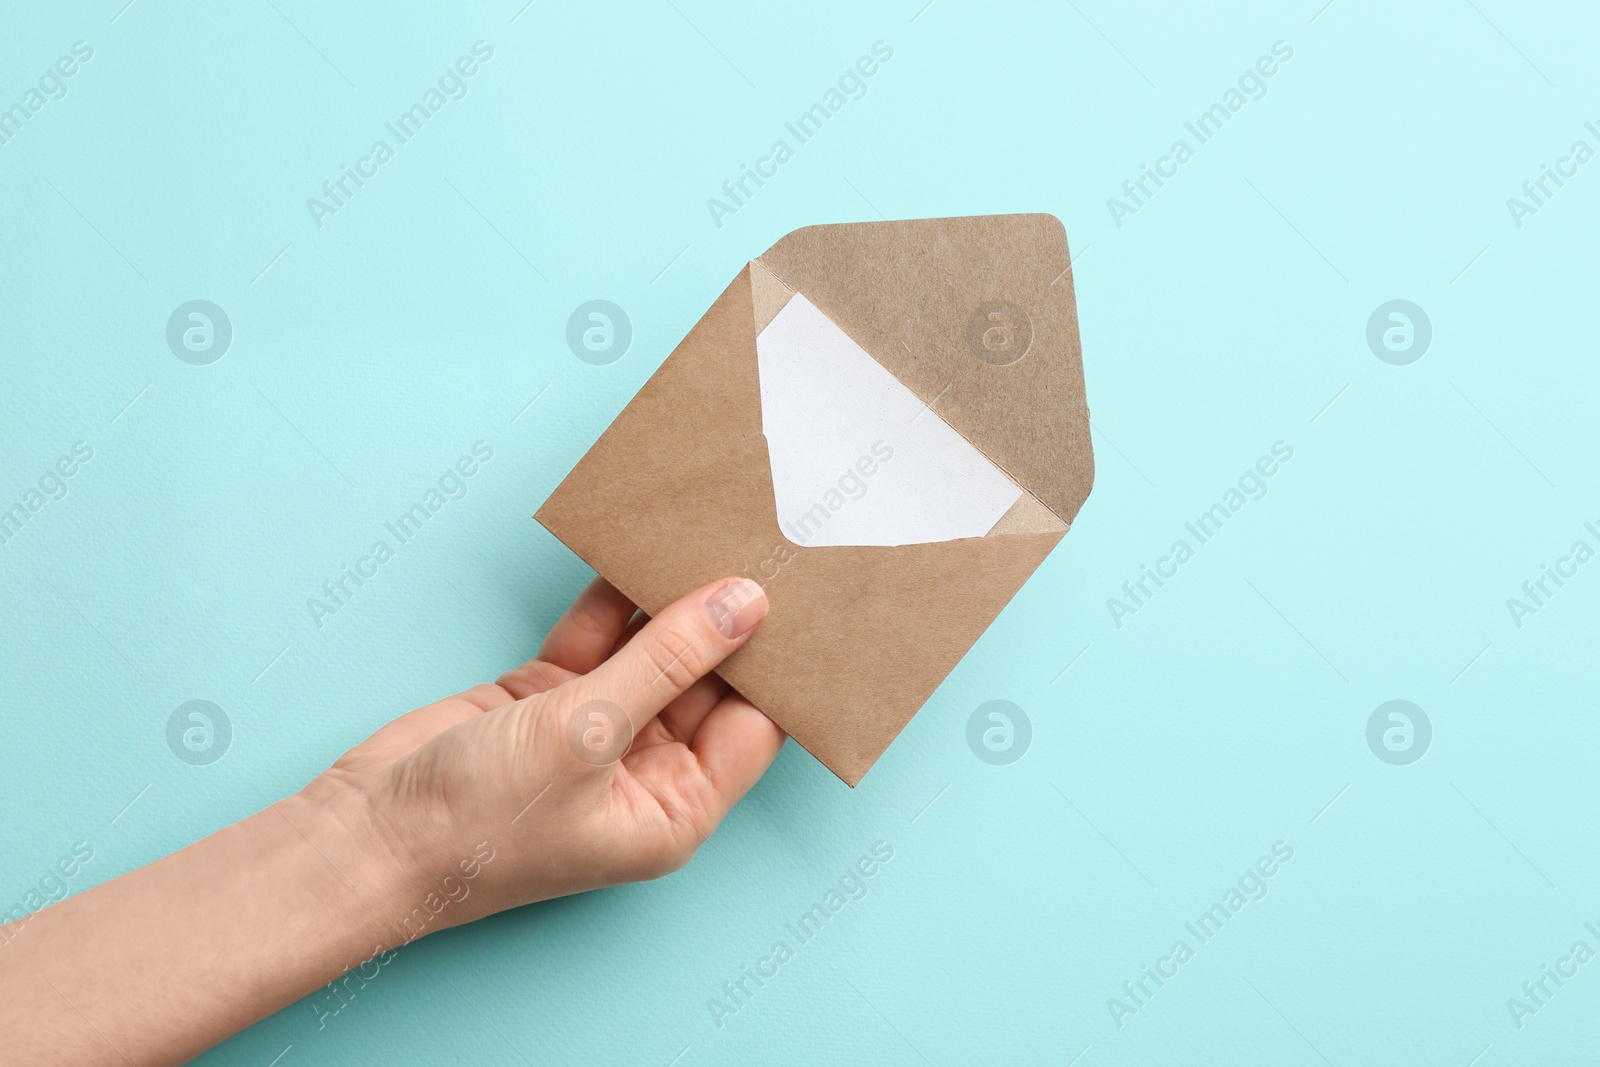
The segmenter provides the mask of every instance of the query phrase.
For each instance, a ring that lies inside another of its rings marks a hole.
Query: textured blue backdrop
[[[1600,863],[1592,846],[1600,493],[1595,472],[1594,256],[1600,176],[1594,13],[1579,6],[1463,0],[1188,6],[917,1],[782,6],[655,0],[617,10],[556,0],[430,5],[107,1],[5,6],[0,57],[0,509],[0,656],[5,692],[0,897],[6,908],[87,888],[283,796],[392,715],[495,674],[531,651],[589,572],[528,517],[746,260],[796,226],[830,221],[1043,210],[1062,217],[1071,238],[1099,475],[1077,526],[854,793],[793,745],[692,866],[667,880],[526,909],[413,944],[334,1016],[302,1001],[222,1046],[206,1063],[817,1063],[1552,1063],[1590,1054],[1600,990],[1600,936]],[[740,1006],[724,990],[878,841],[894,852],[868,886]],[[335,612],[307,608],[473,445],[492,454]],[[626,353],[598,366],[568,350],[568,316],[591,299],[614,301],[632,325]],[[1011,700],[1032,723],[1024,758],[996,765],[968,747],[968,717],[987,700]],[[839,109],[802,145],[784,126],[833,90]],[[758,164],[777,173],[732,201],[721,188]],[[1202,542],[1186,525],[1220,502],[1229,518]],[[840,79],[878,44],[893,54],[859,82]],[[1293,455],[1258,482],[1248,473],[1277,446]],[[93,856],[65,881],[50,873],[76,847]]]

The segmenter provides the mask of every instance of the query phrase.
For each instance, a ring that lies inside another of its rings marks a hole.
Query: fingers
[[[672,701],[640,731],[633,744],[635,749],[653,744],[668,743],[680,743],[688,747],[700,725],[711,711],[729,691],[728,684],[714,674],[701,678],[682,695]]]
[[[615,643],[612,650],[612,654],[628,643],[643,627],[649,621],[649,617],[642,612],[636,612]]]
[[[716,817],[720,818],[739,801],[765,772],[787,740],[785,733],[753,705],[737,693],[731,691],[705,718],[694,736],[692,749],[713,789],[717,804]]]
[[[498,680],[498,685],[514,700],[519,700],[548,691],[577,676],[574,672],[539,660],[531,660],[519,667],[502,675]]]
[[[511,695],[499,685],[481,684],[466,691],[414,710],[391,721],[370,735],[365,744],[380,749],[395,748],[403,752],[409,752],[456,725],[507,703]]]
[[[571,685],[573,699],[578,704],[593,700],[608,700],[624,709],[636,734],[653,717],[746,642],[767,611],[767,599],[758,584],[745,578],[724,579],[688,594],[656,615],[617,653]]]
[[[604,661],[623,634],[635,610],[635,605],[607,581],[597,576],[580,594],[547,636],[541,648],[539,659],[575,674],[586,674]]]

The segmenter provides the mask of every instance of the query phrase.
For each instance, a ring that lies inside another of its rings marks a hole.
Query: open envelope
[[[1066,532],[1093,485],[1093,459],[1067,241],[1061,222],[1046,213],[813,226],[794,231],[745,267],[545,503],[535,518],[651,615],[692,587],[739,573],[763,584],[771,608],[756,636],[717,671],[845,782],[855,785]]]

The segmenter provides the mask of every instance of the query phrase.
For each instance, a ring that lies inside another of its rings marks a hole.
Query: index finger
[[[604,661],[624,632],[635,610],[635,605],[605,579],[597,576],[579,595],[571,606],[550,631],[541,647],[539,659],[577,674],[587,673]]]

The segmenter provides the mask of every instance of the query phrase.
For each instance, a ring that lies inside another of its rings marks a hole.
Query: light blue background
[[[818,222],[1042,210],[1064,220],[1072,245],[1099,479],[1073,530],[855,792],[793,745],[690,868],[666,880],[533,907],[415,943],[324,1028],[301,1002],[223,1045],[205,1063],[819,1063],[1557,1063],[1592,1055],[1600,963],[1591,963],[1519,1030],[1505,1004],[1600,919],[1593,663],[1600,564],[1590,564],[1519,630],[1505,603],[1597,520],[1594,256],[1600,163],[1591,163],[1519,230],[1504,203],[1598,119],[1592,11],[1494,0],[1230,6],[922,2],[767,5],[651,0],[617,11],[557,0],[464,5],[134,2],[7,4],[0,36],[0,106],[8,106],[79,39],[95,56],[0,152],[0,506],[10,506],[78,439],[95,457],[0,553],[0,664],[5,686],[0,899],[16,903],[78,839],[96,849],[73,892],[155,858],[291,791],[389,717],[493,675],[527,654],[590,574],[528,517],[744,263],[790,229]],[[304,604],[480,438],[495,459],[337,615],[316,627]],[[320,231],[304,204],[480,38],[495,58]],[[896,857],[721,1030],[705,1004],[878,839]],[[704,203],[880,39],[895,58],[721,229]],[[1119,630],[1105,603],[1279,439],[1295,458]],[[1121,1029],[1106,1004],[1279,839],[1295,859]],[[1279,39],[1295,53],[1254,100],[1119,229],[1105,205]],[[591,297],[626,307],[636,336],[621,362],[594,368],[566,350],[566,316]],[[236,335],[220,363],[191,367],[166,348],[167,315],[193,297],[225,307]],[[1366,348],[1367,316],[1392,297],[1421,304],[1436,334],[1421,362],[1391,367]],[[1367,716],[1394,697],[1426,708],[1436,735],[1420,763],[1391,767],[1366,747]],[[968,714],[997,697],[1026,708],[1035,737],[1020,763],[990,767],[966,748]],[[225,759],[196,768],[167,750],[165,720],[188,699],[214,700],[235,728]]]

